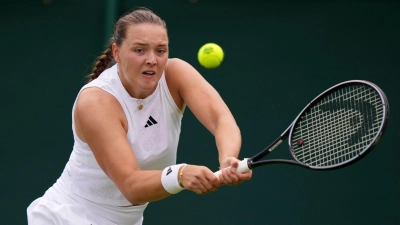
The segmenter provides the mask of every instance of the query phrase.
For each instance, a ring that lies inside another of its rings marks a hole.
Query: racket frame
[[[252,157],[244,160],[248,161],[247,162],[247,167],[252,170],[257,167],[268,164],[288,164],[295,165],[310,169],[321,170],[326,170],[335,169],[350,165],[355,162],[359,160],[366,155],[375,147],[382,137],[386,129],[389,116],[389,106],[387,98],[383,91],[379,87],[373,83],[368,81],[362,80],[349,80],[335,85],[328,89],[323,92],[316,97],[308,104],[303,109],[296,118],[286,130],[274,141],[270,145],[260,152]],[[348,160],[341,163],[330,166],[313,166],[301,163],[297,159],[293,154],[292,137],[293,130],[297,122],[304,114],[309,108],[316,104],[319,99],[325,96],[333,91],[346,85],[352,84],[353,83],[362,83],[367,85],[375,89],[379,95],[383,104],[383,114],[380,128],[373,140],[367,147],[356,156]],[[279,146],[279,145],[288,138],[288,145],[290,154],[292,159],[280,159],[260,160],[267,155]]]

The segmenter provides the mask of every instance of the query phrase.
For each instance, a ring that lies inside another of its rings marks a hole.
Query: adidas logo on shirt
[[[150,116],[145,126],[144,127],[146,128],[155,124],[157,124],[157,121],[155,120],[153,120],[155,119],[151,117],[153,116]]]

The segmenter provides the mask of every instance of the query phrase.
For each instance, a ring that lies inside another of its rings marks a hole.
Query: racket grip
[[[247,158],[239,162],[238,168],[237,169],[237,173],[243,172],[247,172],[251,170],[248,166],[248,160]],[[214,175],[218,177],[219,177],[219,175],[223,172],[220,170],[216,172],[214,172]],[[226,167],[228,168],[224,168],[227,169],[231,167]]]

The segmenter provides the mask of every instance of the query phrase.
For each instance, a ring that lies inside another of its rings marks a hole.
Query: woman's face
[[[150,95],[155,89],[168,61],[168,38],[166,29],[163,26],[147,23],[135,24],[128,27],[125,39],[120,46],[113,44],[113,52],[114,58],[118,64],[119,76],[125,88],[132,97],[137,98],[144,98]]]

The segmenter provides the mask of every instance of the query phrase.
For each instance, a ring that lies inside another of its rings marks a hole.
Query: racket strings
[[[309,147],[312,149],[318,148],[318,150],[305,152],[306,151],[301,151],[302,157],[302,161],[308,163],[316,158],[314,156],[318,156],[328,149],[339,148],[343,147],[344,143],[342,142],[338,142],[337,139],[343,139],[345,133],[351,132],[352,128],[348,126],[346,127],[341,125],[336,127],[336,129],[329,129],[329,126],[334,126],[339,119],[339,115],[332,117],[330,116],[327,118],[322,117],[322,122],[326,126],[318,126],[317,121],[313,121],[311,126],[307,127],[308,128],[303,135],[299,135],[295,136],[295,139],[300,139],[308,140]],[[332,145],[333,142],[336,142],[336,144]]]
[[[330,144],[339,137],[343,140],[346,136],[345,135],[350,133],[356,129],[360,128],[361,126],[356,127],[348,126],[339,123],[341,119],[351,119],[355,115],[357,111],[347,113],[347,115],[346,111],[335,114],[337,116],[328,115],[322,115],[321,117],[323,121],[321,122],[326,126],[319,126],[319,124],[314,121],[310,122],[313,126],[309,127],[310,130],[315,132],[309,132],[302,135],[296,134],[295,139],[301,137],[308,140],[312,149],[314,147],[327,146],[327,148],[334,148],[334,147],[347,149],[349,148],[344,148],[345,144],[344,142],[338,142],[337,146]],[[356,144],[365,146],[372,137],[374,133],[369,133],[367,138],[363,136],[361,141]],[[322,149],[308,153],[313,153],[319,155],[324,149],[323,147]],[[317,138],[313,138],[314,135],[320,136],[324,135],[324,138],[321,137]],[[309,157],[312,155],[301,155],[304,157]],[[308,121],[302,121],[307,124]],[[338,126],[334,127],[336,123]],[[304,154],[304,151],[301,152]],[[318,143],[315,142],[318,141]]]
[[[355,85],[350,85],[339,89],[331,93],[307,110],[295,125],[292,140],[293,154],[298,161],[313,166],[329,166],[339,164],[347,161],[361,154],[369,145],[379,131],[383,114],[383,106],[381,98],[378,92],[374,89],[366,85],[359,84]],[[297,140],[302,140],[304,144],[297,146]]]

